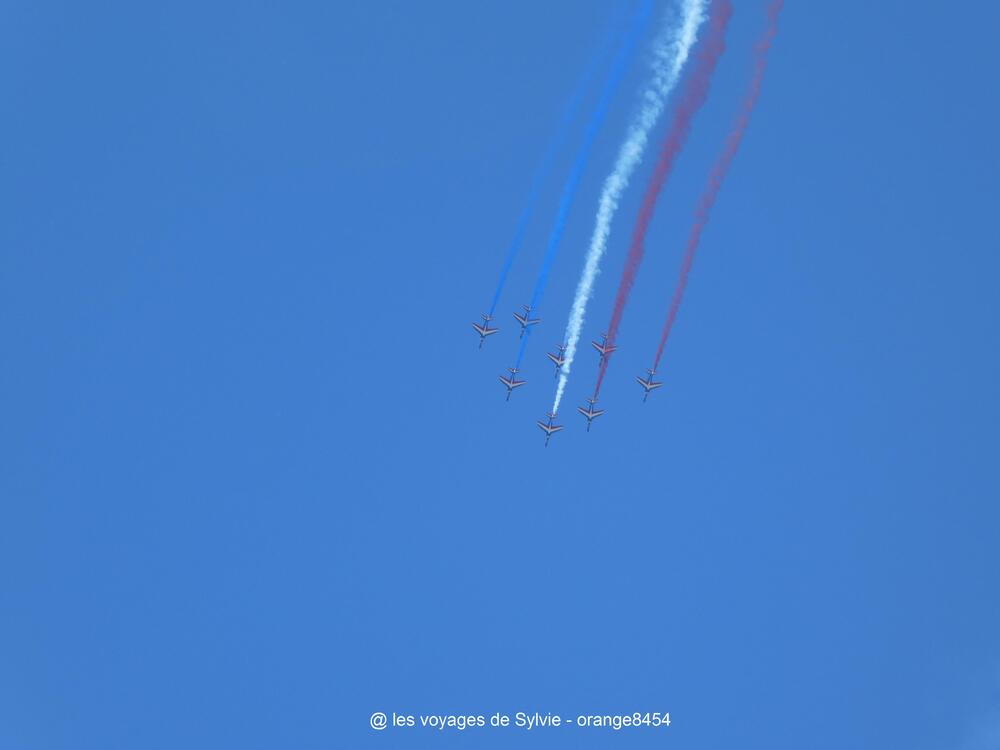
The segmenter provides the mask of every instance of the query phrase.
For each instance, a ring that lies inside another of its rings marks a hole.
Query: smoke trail
[[[675,86],[697,36],[697,30],[703,21],[706,0],[682,0],[680,23],[676,23],[672,15],[668,17],[663,31],[654,46],[652,78],[643,93],[641,108],[629,127],[612,170],[605,180],[601,193],[593,232],[582,273],[574,297],[564,339],[566,346],[565,361],[560,371],[552,412],[557,413],[569,377],[582,330],[587,305],[591,297],[601,260],[605,252],[613,218],[621,197],[642,157],[651,131],[662,113],[668,96]]]
[[[670,127],[663,142],[659,159],[643,199],[619,285],[608,330],[608,345],[614,344],[628,298],[644,255],[645,239],[658,198],[689,133],[693,118],[707,98],[712,76],[719,60],[725,49],[725,33],[733,11],[731,0],[712,0],[708,33],[698,52],[697,62],[685,87]],[[598,396],[609,362],[607,355],[602,360],[594,392],[594,399]]]
[[[777,22],[784,0],[773,0],[768,9],[768,27],[754,49],[754,69],[749,87],[731,131],[727,138],[723,149],[711,171],[707,184],[696,209],[677,283],[662,332],[653,367],[657,369],[684,295],[688,278],[703,231],[706,225],[722,184],[741,143],[760,92],[767,63],[767,55],[777,31]]]
[[[646,28],[652,10],[653,0],[643,0],[634,17],[629,33],[617,54],[609,78],[605,84],[594,112],[586,128],[581,146],[562,191],[555,221],[550,233],[543,260],[530,303],[533,312],[537,310],[546,287],[548,279],[565,226],[568,213],[597,135],[607,115],[612,100],[626,71],[635,49]],[[530,336],[530,327],[521,340],[515,367],[519,368]]]
[[[596,72],[604,61],[624,21],[626,5],[622,4],[617,13],[608,33],[600,45],[598,54],[592,57],[580,79],[565,109],[549,144],[533,175],[526,200],[517,221],[512,239],[507,251],[489,310],[489,315],[493,316],[501,294],[512,266],[522,245],[527,228],[536,206],[541,189],[550,171],[556,155],[561,151],[584,96]]]

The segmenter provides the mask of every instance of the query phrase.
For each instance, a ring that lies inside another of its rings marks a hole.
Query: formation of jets
[[[520,326],[519,338],[523,337],[526,331],[541,322],[541,318],[531,318],[531,306],[522,304],[523,313],[514,312],[514,316]],[[517,379],[518,368],[508,368],[509,375],[500,375],[499,379],[506,389],[506,400],[509,401],[511,393],[517,388],[526,384],[527,380]],[[608,343],[608,334],[602,333],[600,342],[592,340],[591,345],[599,354],[599,366],[603,366],[606,360],[618,347]],[[499,328],[489,326],[493,316],[483,313],[482,324],[476,323],[471,324],[479,336],[479,349],[488,337],[498,332]],[[580,406],[576,409],[586,420],[588,433],[594,419],[604,414],[605,410],[595,408],[596,398],[587,399],[587,407]],[[553,434],[564,429],[562,425],[555,424],[556,413],[547,413],[547,421],[538,421],[537,425],[546,433],[546,447]],[[644,389],[643,402],[647,400],[649,393],[664,384],[653,380],[654,370],[648,368],[646,378],[636,376],[636,380]],[[566,344],[558,344],[556,353],[550,352],[546,353],[547,358],[554,364],[557,378],[565,363]]]

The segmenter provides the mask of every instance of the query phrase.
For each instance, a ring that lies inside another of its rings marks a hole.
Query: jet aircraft
[[[605,410],[597,410],[593,407],[597,400],[593,398],[591,399],[586,399],[589,405],[588,408],[581,407],[577,407],[578,412],[587,418],[587,431],[589,432],[590,427],[594,419],[605,413]]]
[[[498,332],[499,328],[489,326],[489,321],[492,320],[492,316],[484,313],[481,317],[483,318],[483,324],[474,323],[472,324],[474,328],[480,336],[479,348],[481,348],[487,336],[489,336]]]
[[[531,307],[528,305],[522,305],[524,312],[523,316],[516,312],[512,314],[518,321],[521,327],[519,338],[523,337],[524,334],[528,327],[540,323],[541,319],[530,319]]]
[[[602,341],[599,345],[595,340],[591,342],[593,347],[600,353],[599,365],[602,365],[609,354],[613,352],[619,347],[612,345],[608,345],[607,341],[608,337],[608,333],[602,333],[601,336]]]
[[[558,354],[550,353],[546,353],[546,356],[554,363],[556,377],[558,375],[565,362],[565,358],[564,354],[567,347],[561,344],[562,345],[557,345]]]
[[[514,389],[525,384],[526,380],[517,380],[516,378],[517,368],[507,368],[511,374],[509,377],[503,375],[499,376],[500,381],[507,387],[507,395],[506,400],[509,400],[510,396]]]
[[[564,426],[552,424],[557,414],[551,413],[547,413],[548,420],[547,422],[537,421],[536,423],[546,434],[545,446],[547,446],[552,434],[563,429]]]
[[[663,382],[653,382],[652,377],[656,372],[652,369],[647,369],[648,374],[646,378],[636,377],[637,382],[644,388],[644,395],[643,402],[645,402],[648,396],[651,391],[662,386]]]

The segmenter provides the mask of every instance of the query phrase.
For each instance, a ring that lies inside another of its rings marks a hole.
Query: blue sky
[[[788,3],[752,124],[713,213],[661,371],[666,385],[644,404],[632,378],[652,360],[694,204],[744,88],[764,3],[739,1],[713,90],[662,198],[601,400],[608,411],[588,434],[572,409],[592,388],[597,358],[582,352],[560,419],[568,426],[545,450],[535,422],[550,406],[554,383],[544,351],[560,340],[600,191],[644,76],[641,58],[626,77],[589,160],[523,367],[527,385],[506,404],[497,377],[517,354],[513,310],[528,298],[582,124],[556,163],[499,307],[502,332],[478,352],[470,324],[488,304],[531,177],[573,88],[616,11],[606,2],[414,3],[69,3],[13,1],[0,24],[0,199],[0,448],[0,746],[13,748],[536,747],[804,747],[994,748],[1000,728],[998,396],[997,194],[996,7],[974,2],[956,20],[935,3]],[[481,729],[478,738],[369,730],[374,710],[420,713],[671,711],[667,732],[516,734]],[[605,325],[650,158],[620,210],[584,335],[592,339]]]

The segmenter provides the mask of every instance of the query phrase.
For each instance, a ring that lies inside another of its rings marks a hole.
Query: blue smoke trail
[[[567,138],[569,130],[592,79],[606,57],[616,37],[624,19],[626,5],[623,3],[616,15],[610,31],[602,42],[597,55],[593,56],[581,77],[565,109],[550,143],[532,178],[526,202],[518,218],[513,237],[507,252],[488,314],[493,316],[510,270],[523,242],[527,227],[533,214],[542,186],[551,170],[555,157],[561,150]]]
[[[615,59],[611,73],[602,91],[596,108],[588,124],[575,162],[563,188],[554,225],[550,234],[542,265],[530,303],[531,313],[535,315],[546,287],[548,279],[566,223],[568,213],[597,135],[609,111],[611,102],[622,80],[650,18],[653,4],[652,0],[644,0],[636,14],[630,31]],[[515,367],[519,369],[531,332],[529,326],[521,340]]]

